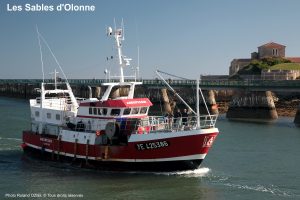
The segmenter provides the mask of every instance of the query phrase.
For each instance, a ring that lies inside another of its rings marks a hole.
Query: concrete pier
[[[35,88],[40,88],[40,84],[27,84],[29,83],[21,84],[12,84],[6,83],[8,84],[1,84],[0,87],[0,95],[5,96],[19,98],[24,98],[26,99],[34,97],[38,95],[39,94]]]
[[[162,88],[161,90],[163,103],[164,107],[164,111],[167,113],[172,114],[174,113],[174,109],[176,105],[176,103],[173,99],[169,98],[167,91],[167,89],[166,88]]]
[[[93,87],[95,88],[94,97],[99,98],[100,98],[101,91],[101,87],[97,86],[98,87]]]
[[[294,122],[297,126],[300,126],[300,104],[299,104],[297,112],[295,117]]]
[[[212,114],[217,114],[219,113],[218,108],[215,97],[215,92],[212,90],[204,90],[203,93],[208,109],[211,115]],[[203,114],[208,114],[204,102],[200,95],[200,113]]]
[[[278,117],[273,98],[272,94],[270,91],[262,92],[255,92],[239,91],[234,95],[232,100],[230,103],[228,111],[226,115],[228,119],[240,120],[255,121],[271,121],[277,119]]]

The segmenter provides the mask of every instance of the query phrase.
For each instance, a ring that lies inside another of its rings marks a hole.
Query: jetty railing
[[[300,80],[238,80],[218,79],[215,80],[200,80],[200,87],[209,87],[232,88],[255,87],[267,87],[275,88],[273,87],[288,88],[300,88]],[[119,79],[109,79],[111,80],[103,79],[68,79],[69,83],[72,85],[100,85],[106,82],[119,82]],[[0,79],[0,84],[38,84],[42,82],[42,79]],[[165,79],[169,84],[173,86],[195,86],[197,80],[189,80],[169,79]],[[163,86],[163,81],[156,79],[145,79],[133,80],[128,79],[125,81],[131,82],[136,81],[143,82],[143,85],[148,86]],[[51,79],[45,79],[45,83],[50,83],[54,81]]]

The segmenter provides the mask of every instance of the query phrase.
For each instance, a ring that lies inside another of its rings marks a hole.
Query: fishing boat
[[[55,71],[53,83],[43,81],[39,90],[40,96],[34,99],[30,99],[31,123],[31,129],[23,131],[23,140],[22,147],[24,151],[57,161],[65,161],[75,163],[79,163],[83,166],[103,169],[146,170],[155,170],[162,171],[194,169],[198,168],[212,146],[219,132],[215,125],[218,116],[208,114],[200,116],[199,107],[199,98],[202,93],[198,82],[196,91],[197,101],[197,111],[193,110],[172,88],[164,79],[158,71],[156,73],[162,80],[191,111],[187,118],[174,119],[163,116],[148,116],[149,110],[153,104],[148,98],[136,98],[134,94],[136,86],[143,83],[139,82],[126,80],[123,73],[123,68],[129,65],[130,59],[123,55],[121,43],[124,39],[123,28],[113,29],[110,26],[107,30],[107,35],[114,39],[118,59],[119,71],[118,81],[112,81],[102,84],[105,93],[99,98],[75,98],[67,78],[58,80]]]

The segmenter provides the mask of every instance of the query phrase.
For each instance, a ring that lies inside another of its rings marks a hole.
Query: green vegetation
[[[269,69],[272,70],[300,70],[300,63],[280,63],[282,64],[278,64],[270,67]]]
[[[239,75],[260,75],[262,70],[264,70],[271,69],[274,65],[274,67],[281,64],[293,64],[295,63],[290,63],[290,61],[286,59],[282,58],[271,57],[267,57],[260,60],[255,60],[251,61],[251,63],[239,71],[238,72]]]
[[[264,58],[260,60],[265,64],[269,66],[272,66],[283,63],[291,63],[291,61],[284,58],[268,57]]]
[[[238,72],[239,75],[257,75],[261,74],[261,70],[263,69],[267,69],[268,67],[268,65],[267,65],[261,61],[257,60],[253,60],[252,62],[251,60],[251,63],[240,70]]]

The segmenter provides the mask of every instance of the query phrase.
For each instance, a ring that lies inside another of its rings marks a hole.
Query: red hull
[[[105,146],[95,145],[79,144],[63,141],[59,141],[58,139],[36,134],[30,131],[24,131],[23,134],[24,150],[28,147],[43,152],[47,152],[53,154],[58,154],[65,157],[88,160],[95,162],[105,161],[107,163],[111,162],[124,163],[169,163],[181,161],[197,161],[199,167],[201,162],[205,157],[218,133],[216,132],[205,134],[200,134],[166,138],[157,140],[153,140],[134,142],[130,142],[125,146]]]

